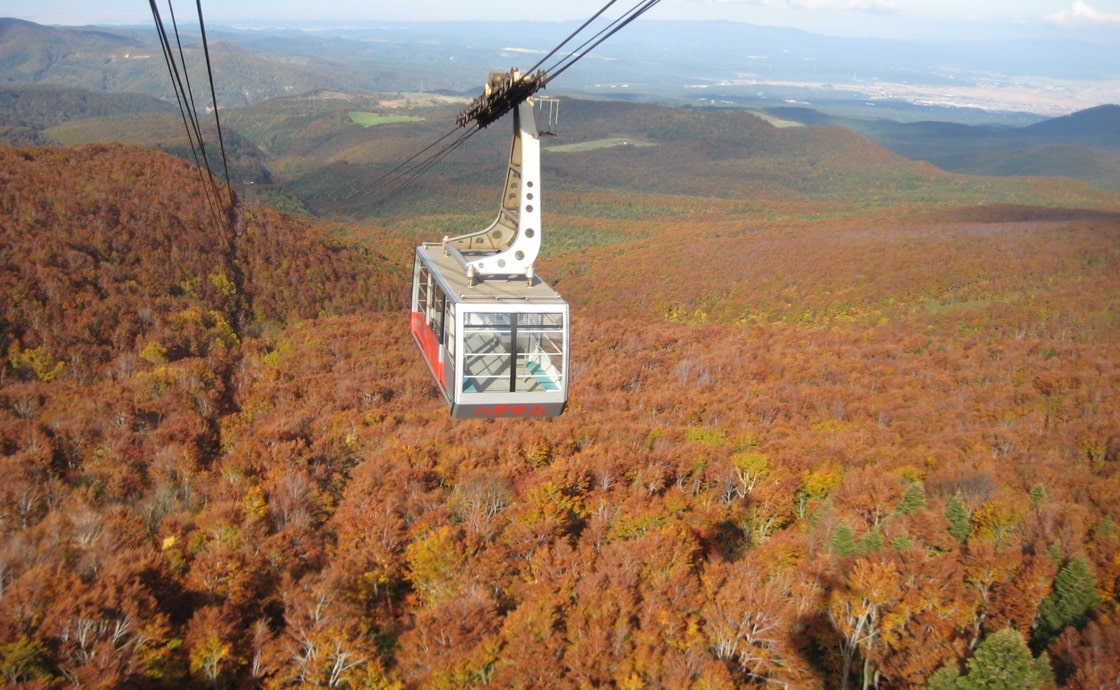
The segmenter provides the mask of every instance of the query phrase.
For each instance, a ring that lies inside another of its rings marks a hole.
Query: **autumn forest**
[[[1065,178],[956,176],[894,155],[836,127],[773,129],[748,115],[620,108],[633,139],[657,145],[545,153],[547,235],[539,270],[572,304],[572,385],[568,411],[553,420],[452,421],[408,335],[407,302],[412,243],[479,219],[469,204],[496,198],[493,181],[456,167],[383,218],[283,213],[264,202],[216,203],[195,166],[155,150],[113,143],[0,149],[0,674],[13,687],[684,688],[1107,688],[1120,677],[1120,232],[1120,203],[1113,194]],[[305,152],[273,170],[314,199]],[[701,134],[723,128],[742,138],[721,149]],[[615,182],[649,170],[625,190]]]

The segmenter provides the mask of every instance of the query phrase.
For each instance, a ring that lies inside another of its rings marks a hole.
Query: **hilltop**
[[[88,64],[101,61],[106,56],[149,58],[146,49],[150,43],[130,33],[98,28],[55,28],[13,18],[0,18],[0,63],[8,83],[35,83],[44,79],[53,70],[65,70],[72,67],[71,61]],[[109,84],[100,82],[103,89]]]
[[[290,94],[304,94],[321,89],[395,92],[415,90],[418,82],[430,89],[462,89],[478,80],[476,76],[467,81],[466,72],[480,73],[476,63],[460,66],[436,65],[429,46],[415,45],[401,53],[396,43],[388,47],[357,38],[343,39],[288,32],[256,32],[210,27],[210,55],[214,70],[221,76],[216,80],[218,103],[225,107],[241,105]],[[5,85],[50,85],[103,92],[140,93],[174,103],[166,66],[154,27],[111,27],[65,28],[44,26],[16,19],[0,18],[0,67]],[[197,26],[183,29],[182,48],[188,68],[183,77],[205,83],[205,66]],[[401,55],[418,55],[416,60],[400,62]]]
[[[1120,105],[1108,104],[1084,110],[1031,125],[1025,128],[1026,137],[1051,141],[1057,139],[1065,143],[1082,144],[1088,146],[1115,149],[1120,149]]]
[[[1,346],[15,362],[28,350],[43,361],[65,362],[68,375],[84,380],[99,380],[124,350],[136,356],[148,346],[162,353],[159,360],[206,355],[214,345],[225,351],[247,335],[323,314],[402,306],[401,297],[392,289],[402,278],[390,263],[374,262],[356,252],[339,253],[323,235],[261,207],[231,218],[219,210],[215,194],[202,186],[199,171],[182,160],[149,150],[107,144],[76,148],[3,149],[4,247],[2,289],[6,295]],[[288,272],[313,267],[320,280],[292,286]]]
[[[895,122],[890,120],[832,116],[806,108],[772,108],[765,111],[772,115],[804,124],[841,126],[857,132],[893,151],[912,160],[923,160],[949,171],[966,174],[992,176],[1030,175],[1065,176],[1084,181],[1115,193],[1120,193],[1120,105],[1107,104],[1019,127],[965,124],[933,121]]]

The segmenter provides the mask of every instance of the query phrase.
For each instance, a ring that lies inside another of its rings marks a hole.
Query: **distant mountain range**
[[[1023,124],[1113,101],[1120,53],[1092,41],[915,42],[841,38],[728,22],[639,21],[627,27],[570,68],[555,86],[563,94],[675,103],[775,106],[792,99],[819,109],[825,104],[876,110],[885,117],[985,122]],[[489,70],[527,69],[578,27],[575,23],[529,22],[428,22],[309,30],[208,28],[220,104],[230,106],[321,89],[368,92],[414,91],[476,93]],[[170,100],[171,94],[154,27],[48,27],[16,19],[0,19],[0,83],[50,83],[98,91],[134,91]],[[188,61],[202,68],[196,29],[183,39]]]
[[[1079,179],[1120,194],[1120,105],[1109,104],[1020,127],[985,125],[963,125],[959,123],[928,121],[902,123],[889,120],[832,116],[815,110],[792,107],[766,109],[770,115],[808,125],[829,125],[847,127],[912,160],[924,160],[948,171],[981,175],[1026,175],[1065,176]]]
[[[1048,118],[1036,113],[922,105],[886,98],[869,102],[863,95],[838,88],[835,81],[861,74],[868,84],[922,83],[945,91],[969,79],[965,65],[978,74],[980,69],[1035,70],[1053,80],[1069,74],[1087,78],[1120,72],[1120,54],[1088,43],[1061,46],[1062,61],[1045,65],[1031,63],[1027,50],[986,51],[981,47],[851,40],[721,22],[637,22],[563,74],[561,95],[632,102],[656,102],[710,112],[752,110],[791,124],[843,126],[906,158],[929,162],[948,171],[991,176],[1032,175],[1071,177],[1120,195],[1120,105],[1100,105]],[[239,178],[259,183],[271,180],[270,167],[291,148],[314,156],[330,140],[335,160],[370,138],[346,117],[346,108],[374,108],[307,97],[331,93],[377,102],[378,95],[421,92],[472,97],[489,70],[530,66],[574,26],[544,22],[520,24],[486,23],[401,24],[321,31],[208,29],[219,104],[229,111],[230,143]],[[188,154],[171,114],[177,111],[154,29],[146,27],[53,28],[16,19],[0,19],[0,143],[18,145],[117,140]],[[199,80],[205,76],[198,40],[186,36],[184,50]],[[601,129],[608,120],[593,117],[583,124]],[[143,113],[162,113],[162,119],[142,118]],[[1039,46],[1034,57],[1056,47]],[[352,172],[338,170],[344,183]]]
[[[1066,144],[1108,149],[1120,149],[1120,105],[1106,104],[1021,127],[986,125],[972,126],[939,121],[898,122],[881,119],[876,120],[829,115],[809,108],[793,107],[766,108],[767,113],[808,125],[834,125],[852,128],[894,148],[905,149],[909,146],[915,147],[902,153],[908,157],[918,157],[926,151],[921,142],[925,140],[954,141],[987,147],[1001,148],[1013,143],[1020,146],[1027,145]]]
[[[94,91],[139,93],[174,102],[174,94],[154,29],[128,28],[54,28],[14,19],[0,19],[0,85],[50,84]],[[215,83],[219,104],[226,107],[325,88],[362,91],[416,90],[415,77],[401,78],[399,69],[379,67],[363,62],[360,55],[347,63],[309,56],[268,54],[225,39],[229,35],[219,31],[211,44],[211,57],[217,76]],[[184,52],[192,76],[205,84],[204,59],[197,37],[185,37]],[[451,81],[435,85],[450,88]]]

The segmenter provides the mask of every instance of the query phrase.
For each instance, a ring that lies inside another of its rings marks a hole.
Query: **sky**
[[[797,28],[819,34],[884,38],[978,39],[1070,33],[1120,39],[1120,0],[662,0],[643,19],[678,20],[686,19],[734,21],[758,25]],[[201,2],[208,25],[267,26],[355,25],[387,21],[468,20],[586,20],[603,7],[608,0],[426,0],[407,2],[384,0],[211,0]],[[135,0],[0,0],[0,17],[12,17],[51,25],[144,25],[152,22],[149,3]],[[196,3],[190,0],[171,0],[177,17],[194,17]],[[637,4],[638,0],[617,0],[605,16],[617,16]],[[157,5],[165,16],[169,0],[158,0]]]

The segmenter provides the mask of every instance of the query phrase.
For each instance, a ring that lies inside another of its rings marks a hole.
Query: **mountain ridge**
[[[726,22],[650,22],[638,22],[567,71],[564,90],[570,94],[691,104],[728,102],[770,107],[792,98],[824,102],[833,99],[851,109],[871,99],[881,112],[903,104],[943,102],[946,107],[922,109],[949,117],[1023,122],[1033,103],[1047,115],[1056,115],[1052,85],[1077,78],[1065,113],[1095,105],[1092,94],[1115,93],[1107,83],[1120,64],[1094,42],[1015,44],[996,43],[998,51],[985,44],[863,41]],[[323,87],[375,91],[445,91],[462,94],[477,91],[483,75],[550,45],[575,26],[547,22],[497,23],[402,23],[312,31],[210,27],[212,44],[238,46],[240,51],[227,50],[224,79],[217,80],[221,105],[229,106]],[[158,60],[122,60],[121,44],[145,46],[149,58],[161,54],[152,33],[135,27],[63,29],[7,19],[7,34],[23,36],[0,44],[0,64],[12,75],[76,86],[106,82],[109,89],[138,91],[167,98]],[[990,113],[971,113],[967,104],[940,99],[946,90],[968,94]],[[88,61],[74,51],[52,57],[49,45],[76,45],[86,39]],[[197,38],[188,27],[184,43],[188,61],[198,66]],[[992,73],[1012,75],[999,90],[990,87]],[[1044,101],[1023,96],[1038,87],[1052,96]],[[996,96],[1001,89],[1010,89],[1005,100]],[[745,58],[740,47],[752,47]]]
[[[834,116],[809,109],[791,107],[767,109],[767,113],[801,123],[819,125],[826,124],[850,128],[875,142],[912,160],[926,160],[948,171],[967,174],[1067,176],[1084,181],[1120,195],[1120,105],[1105,104],[1081,111],[1020,127],[980,125],[932,121],[903,122]]]
[[[474,95],[479,76],[492,62],[524,57],[507,38],[542,41],[561,26],[536,22],[517,30],[513,24],[453,24],[372,27],[350,31],[327,30],[321,35],[289,31],[250,32],[217,27],[211,32],[214,63],[219,71],[218,96],[229,124],[242,124],[246,137],[229,132],[237,150],[237,180],[257,184],[272,182],[273,171],[312,195],[307,199],[290,199],[290,208],[309,207],[327,213],[331,186],[354,186],[345,164],[367,165],[377,138],[348,127],[344,110],[309,118],[292,94],[347,93],[369,108],[381,109],[382,95],[422,88],[429,93]],[[91,120],[144,109],[166,111],[170,90],[152,35],[134,27],[61,29],[18,20],[0,20],[0,30],[11,39],[0,43],[0,65],[8,67],[0,97],[0,140],[13,144],[77,143],[101,138],[126,137],[135,124],[139,143],[189,155],[185,142],[175,142],[175,127]],[[753,110],[809,124],[830,124],[846,127],[907,158],[928,161],[951,172],[984,175],[1069,176],[1115,194],[1120,193],[1120,131],[1115,106],[1101,105],[1042,121],[1039,116],[1002,122],[949,122],[872,119],[823,114],[816,117],[788,106],[765,106],[770,97],[744,100],[737,96],[723,104],[716,98],[670,99],[670,105],[686,105],[695,112]],[[743,89],[736,81],[711,76],[734,62],[726,55],[718,66],[695,59],[695,36],[706,27],[727,38],[757,29],[727,24],[680,27],[680,42],[661,42],[655,63],[640,60],[643,36],[672,34],[675,23],[656,23],[620,34],[603,56],[592,54],[588,73],[577,65],[564,82],[578,97],[605,93],[618,101],[656,105],[629,88],[587,88],[598,58],[609,59],[620,81],[667,77],[682,83],[686,73],[709,87]],[[762,53],[782,54],[781,46],[810,44],[811,34],[775,30],[759,32]],[[324,157],[319,145],[333,147],[322,181],[292,154],[300,148],[311,161]],[[598,132],[610,137],[606,121],[581,121],[577,115],[569,132],[587,127],[574,141]],[[269,99],[293,104],[286,119],[265,119]],[[49,78],[70,87],[55,98],[44,84],[21,86],[16,79],[39,83]],[[200,50],[187,32],[187,61],[199,67]],[[834,38],[811,49],[833,52],[852,43]],[[748,68],[761,71],[747,82],[778,69],[770,58]],[[106,92],[135,92],[163,102],[144,105],[143,95],[121,96],[119,103]],[[730,156],[718,143],[709,143],[709,155]],[[766,171],[773,181],[790,178],[781,171]],[[241,117],[236,104],[262,114]],[[869,60],[873,47],[863,45],[858,53]],[[682,152],[681,161],[694,160],[698,151]],[[657,151],[631,155],[657,160]],[[396,152],[400,141],[385,143]],[[82,84],[97,93],[77,91]],[[250,138],[258,151],[243,145]],[[45,129],[65,125],[52,134]]]

